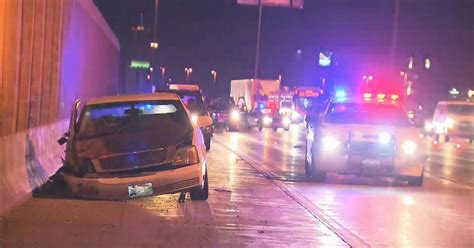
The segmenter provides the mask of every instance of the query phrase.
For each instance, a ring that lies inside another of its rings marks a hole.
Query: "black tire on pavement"
[[[445,135],[444,140],[446,142],[450,142],[450,136],[449,135]]]
[[[290,129],[290,127],[288,127],[284,128],[285,131],[289,131]]]
[[[417,176],[411,177],[408,178],[408,185],[413,186],[422,186],[423,184],[423,173],[421,176]]]
[[[206,151],[209,151],[211,148],[211,137],[206,137],[204,142],[206,147]]]
[[[263,129],[263,125],[260,123],[258,123],[258,131],[262,131]]]
[[[204,176],[204,184],[202,189],[196,189],[191,191],[190,194],[191,200],[196,201],[203,201],[208,199],[208,195],[209,191],[208,186],[208,181],[207,170]]]
[[[273,127],[273,131],[277,132],[276,131],[279,129],[277,127]]]

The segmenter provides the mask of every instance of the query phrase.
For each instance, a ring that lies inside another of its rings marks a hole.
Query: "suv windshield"
[[[125,102],[87,105],[82,112],[81,117],[78,136],[80,138],[87,138],[100,136],[117,134],[123,132],[139,132],[153,129],[155,131],[158,129],[164,132],[170,132],[170,130],[178,130],[182,131],[188,129],[192,129],[189,119],[181,103],[176,100],[168,100],[164,101],[143,101]]]
[[[381,125],[404,126],[409,126],[409,121],[404,111],[399,107],[394,105],[374,104],[352,103],[334,103],[330,105],[324,121],[323,122],[333,124],[358,124]]]
[[[448,112],[452,114],[465,115],[474,115],[474,105],[470,105],[464,104],[466,105],[460,104],[455,104],[457,105],[451,104],[448,105]]]

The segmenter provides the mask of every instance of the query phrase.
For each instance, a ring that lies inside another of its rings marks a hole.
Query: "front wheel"
[[[263,130],[263,126],[259,121],[258,126],[258,131],[262,131]]]
[[[211,137],[206,137],[204,142],[206,147],[206,151],[209,151],[211,148]]]
[[[422,186],[423,184],[423,178],[424,178],[423,174],[420,176],[415,176],[407,178],[408,182],[408,185],[411,186]]]
[[[200,201],[207,200],[209,191],[208,188],[208,181],[207,170],[204,176],[204,184],[202,188],[200,189],[196,189],[190,192],[191,200],[196,201],[196,200]]]

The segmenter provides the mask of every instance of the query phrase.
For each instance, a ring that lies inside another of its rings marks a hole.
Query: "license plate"
[[[132,185],[128,186],[128,191],[129,197],[136,197],[152,195],[153,193],[152,183],[144,183],[142,184]]]
[[[376,159],[363,159],[361,162],[363,168],[372,169],[377,169],[381,167],[381,163],[380,160]]]

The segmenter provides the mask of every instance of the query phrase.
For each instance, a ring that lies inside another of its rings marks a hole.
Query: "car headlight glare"
[[[445,123],[447,127],[448,128],[450,129],[454,127],[454,120],[452,118],[448,117],[447,119],[446,117]]]
[[[263,124],[266,125],[270,124],[272,122],[272,118],[268,116],[264,116],[263,119]]]
[[[340,141],[335,138],[331,136],[324,136],[321,141],[322,143],[322,147],[320,147],[324,150],[329,151],[337,149],[341,143]]]
[[[424,125],[424,127],[425,131],[430,132],[432,131],[433,127],[433,123],[430,121],[426,121]]]
[[[231,113],[231,119],[235,121],[238,121],[240,119],[240,115],[239,111],[235,110],[234,109]]]
[[[385,132],[381,132],[380,134],[379,132],[379,138],[378,136],[379,143],[384,144],[389,144],[391,140],[391,135],[389,133]]]
[[[183,147],[176,150],[172,163],[175,165],[182,166],[188,165],[195,164],[199,162],[197,150],[195,146],[185,146],[187,147]]]
[[[191,117],[192,124],[196,125],[198,120],[198,115],[194,114],[192,114]]]
[[[414,141],[408,140],[406,141],[405,141],[401,144],[401,148],[405,154],[410,155],[414,154],[415,153],[417,149],[417,145]]]

